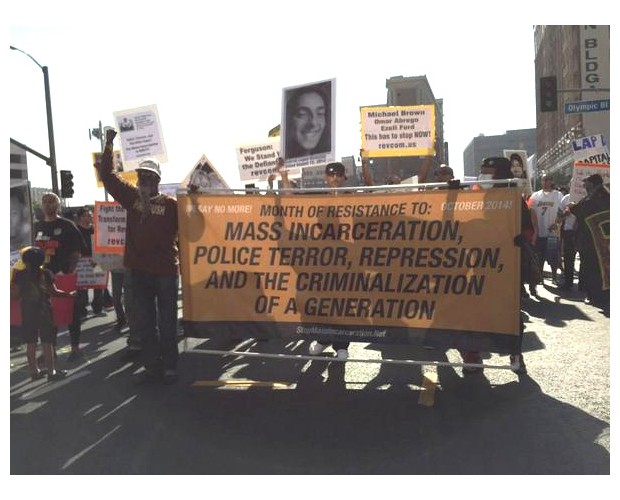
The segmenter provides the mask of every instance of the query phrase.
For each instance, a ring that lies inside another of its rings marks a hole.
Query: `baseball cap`
[[[441,164],[437,170],[437,176],[446,175],[454,176],[452,168],[445,164]]]
[[[593,174],[588,177],[584,179],[584,182],[590,182],[593,186],[602,185],[603,181],[602,177],[598,174]]]
[[[161,180],[161,176],[160,167],[158,163],[153,159],[147,159],[142,161],[136,169],[136,171],[145,171],[150,172],[156,174],[159,180]]]
[[[345,174],[345,167],[342,163],[338,162],[334,162],[326,165],[325,172],[326,175],[335,174],[339,175],[345,178],[346,179],[347,178]]]

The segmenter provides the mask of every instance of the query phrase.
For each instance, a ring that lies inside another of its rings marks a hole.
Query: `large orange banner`
[[[379,192],[242,195],[218,195],[200,194],[178,195],[184,318],[191,336],[232,335],[244,337],[293,337],[310,339],[373,342],[418,343],[504,352],[512,348],[519,339],[520,273],[519,249],[512,242],[520,230],[520,196],[517,189],[497,188],[479,191],[444,190]]]

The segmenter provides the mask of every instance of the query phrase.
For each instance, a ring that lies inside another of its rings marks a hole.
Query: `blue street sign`
[[[603,111],[610,111],[610,99],[604,99],[602,100],[588,101],[584,101],[569,103],[565,103],[564,108],[565,114],[577,113],[581,113]]]

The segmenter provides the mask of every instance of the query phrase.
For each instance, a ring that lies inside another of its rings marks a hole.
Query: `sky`
[[[264,141],[269,130],[280,122],[282,88],[336,78],[336,158],[358,154],[361,145],[359,107],[386,103],[388,77],[426,75],[435,97],[444,99],[444,130],[450,149],[450,163],[457,176],[462,175],[464,149],[477,135],[500,135],[509,130],[536,127],[533,24],[527,21],[458,23],[453,20],[486,10],[475,6],[440,9],[421,17],[418,2],[387,1],[380,4],[360,1],[355,6],[319,0],[302,10],[297,3],[280,1],[218,3],[216,8],[182,0],[164,4],[108,1],[102,14],[79,2],[19,2],[9,17],[9,42],[48,67],[58,170],[73,171],[76,196],[69,202],[73,207],[103,199],[103,190],[96,187],[91,156],[101,146],[96,138],[89,139],[89,129],[113,124],[113,112],[156,104],[169,160],[162,165],[162,183],[180,183],[204,153],[231,186],[241,187],[235,147],[241,144]],[[49,154],[43,72],[24,54],[7,49],[5,66],[8,70],[8,130],[10,137],[44,154]],[[51,169],[36,156],[28,155],[29,176],[33,186],[51,187]],[[453,21],[441,22],[451,12]],[[487,9],[487,15],[501,15]]]

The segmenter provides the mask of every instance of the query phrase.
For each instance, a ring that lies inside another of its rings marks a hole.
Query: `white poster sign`
[[[280,137],[273,137],[264,142],[240,145],[236,149],[239,168],[240,181],[265,181],[271,173],[275,173],[276,161],[280,154]]]
[[[77,281],[76,285],[77,289],[82,289],[97,288],[102,289],[107,287],[108,273],[90,257],[83,257],[78,260],[76,268],[77,277]]]
[[[579,138],[572,141],[573,155],[574,161],[579,162],[605,164],[610,164],[610,154],[607,142],[603,134],[601,134]]]
[[[113,112],[116,128],[120,133],[121,149],[125,171],[134,170],[137,166],[140,160],[148,157],[157,159],[160,164],[167,162],[167,156],[156,105],[152,105],[143,107]]]
[[[182,187],[192,190],[205,191],[212,189],[230,189],[228,185],[204,154],[201,157],[192,169],[189,175],[185,178],[181,184]]]
[[[584,185],[584,179],[594,174],[600,175],[606,188],[610,189],[610,170],[609,165],[603,164],[596,164],[580,162],[574,162],[573,173],[570,185],[569,198],[571,202],[578,202],[587,195]]]
[[[367,157],[425,156],[434,154],[435,132],[435,110],[433,105],[415,106],[361,107],[362,147]]]

